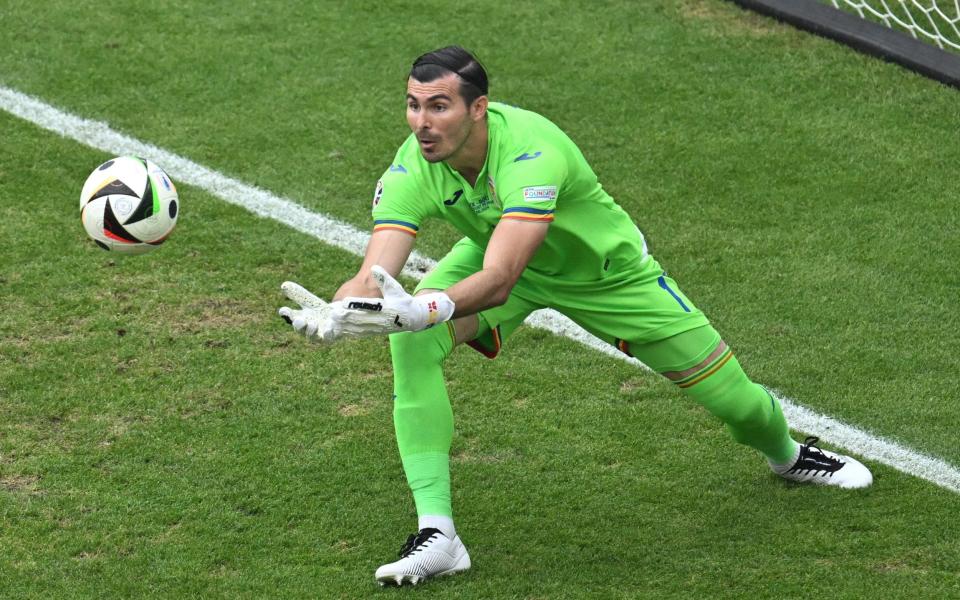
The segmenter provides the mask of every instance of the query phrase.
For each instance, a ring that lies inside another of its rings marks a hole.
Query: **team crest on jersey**
[[[489,189],[490,197],[494,206],[499,210],[501,210],[502,206],[496,194],[496,189],[494,181],[491,176],[488,176],[488,185]]]
[[[375,192],[372,203],[373,208],[377,207],[381,199],[383,191],[383,185],[382,180],[378,180],[376,187]]]

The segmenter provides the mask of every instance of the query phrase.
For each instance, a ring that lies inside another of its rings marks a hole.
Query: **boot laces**
[[[820,439],[814,436],[809,436],[805,441],[801,447],[800,455],[797,461],[789,472],[810,472],[816,475],[822,472],[830,476],[847,464],[838,458],[828,455],[817,446]]]
[[[399,555],[400,558],[404,558],[423,549],[423,545],[430,540],[437,534],[441,533],[438,529],[432,528],[424,528],[417,533],[409,535],[406,541],[401,548]]]

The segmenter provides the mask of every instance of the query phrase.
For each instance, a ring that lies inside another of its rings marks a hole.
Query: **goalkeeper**
[[[279,311],[303,334],[321,340],[388,334],[394,371],[394,421],[400,458],[418,510],[418,532],[407,539],[398,561],[381,566],[374,575],[380,583],[415,583],[428,577],[467,570],[471,560],[453,525],[448,457],[453,433],[453,415],[443,380],[443,361],[457,344],[465,343],[494,359],[504,342],[532,311],[548,307],[563,313],[595,336],[634,356],[669,380],[725,424],[735,440],[764,454],[774,472],[787,479],[853,488],[871,485],[871,474],[860,462],[816,448],[815,437],[800,445],[790,437],[787,423],[776,399],[746,376],[732,352],[702,313],[647,250],[644,238],[627,213],[605,192],[578,148],[557,126],[538,114],[489,101],[487,72],[464,48],[452,46],[421,55],[414,63],[407,82],[406,117],[412,132],[378,183],[373,200],[374,229],[359,273],[341,286],[329,306],[295,284],[284,284],[284,292],[302,306]],[[420,225],[428,218],[442,218],[465,235],[423,280],[411,297],[395,279],[411,254]]]

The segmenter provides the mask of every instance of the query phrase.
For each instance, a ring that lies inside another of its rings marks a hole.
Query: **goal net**
[[[826,2],[831,2],[835,8],[857,13],[860,17],[882,23],[888,27],[906,32],[918,39],[935,44],[942,49],[960,51],[960,30],[957,25],[960,20],[960,0],[820,0]]]

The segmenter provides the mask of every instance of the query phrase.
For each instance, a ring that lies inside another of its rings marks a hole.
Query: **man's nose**
[[[431,125],[425,110],[418,113],[416,122],[418,130],[426,130],[430,129]]]

